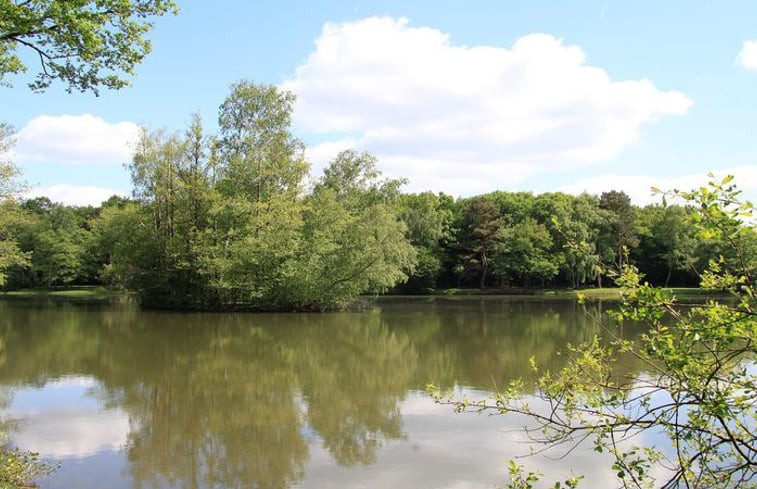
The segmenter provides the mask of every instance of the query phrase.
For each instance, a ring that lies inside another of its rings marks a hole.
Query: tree
[[[635,214],[629,197],[624,192],[612,190],[608,192],[603,192],[600,197],[599,204],[599,208],[610,212],[609,225],[610,234],[607,239],[614,250],[614,258],[615,266],[619,268],[624,264],[624,260],[628,255],[628,248],[638,246],[638,239],[635,229]]]
[[[543,219],[553,238],[554,246],[552,253],[556,262],[562,264],[561,270],[571,287],[577,287],[595,279],[600,280],[603,250],[599,249],[598,234],[605,217],[599,208],[596,197],[585,194],[576,197],[560,193],[546,193],[537,197],[535,205],[537,219]]]
[[[12,280],[9,281],[13,287],[45,287],[92,283],[97,277],[102,266],[101,257],[90,226],[96,215],[91,208],[76,208],[53,203],[47,197],[39,197],[22,202],[21,208],[25,213],[25,219],[17,227],[16,235],[20,249],[30,256],[29,266],[21,272],[17,267]]]
[[[13,266],[25,266],[28,262],[28,257],[19,249],[14,228],[20,218],[18,204],[16,199],[19,188],[16,178],[19,174],[18,169],[9,161],[4,158],[13,145],[13,128],[6,124],[0,123],[0,288],[5,284],[7,270]]]
[[[536,222],[532,217],[528,217],[519,223],[504,227],[498,233],[496,245],[495,272],[506,281],[512,279],[517,280],[528,287],[535,281],[541,284],[551,279],[558,274],[561,263],[557,259],[561,256],[552,254],[553,240],[546,226]]]
[[[688,213],[684,207],[678,206],[667,206],[664,210],[662,217],[653,228],[653,232],[660,245],[659,256],[666,265],[667,270],[663,286],[668,287],[673,271],[689,271],[693,269],[696,258],[697,241],[694,229],[686,223]]]
[[[274,195],[286,193],[293,197],[301,191],[301,186],[308,169],[304,156],[304,144],[293,136],[290,130],[292,109],[295,98],[292,93],[280,90],[272,85],[257,84],[244,80],[232,85],[230,94],[221,105],[219,111],[219,151],[224,165],[222,189],[228,196],[240,196],[251,201],[264,202]]]
[[[469,202],[464,212],[461,244],[465,251],[465,257],[469,266],[480,272],[479,279],[479,288],[485,288],[487,276],[491,266],[495,249],[496,237],[502,224],[499,207],[483,197],[478,197]]]
[[[7,76],[28,71],[27,62],[18,53],[19,48],[27,49],[39,64],[39,71],[29,86],[32,90],[43,91],[58,79],[67,85],[67,91],[91,91],[98,95],[99,88],[118,89],[129,84],[123,75],[132,75],[135,68],[151,50],[151,45],[146,36],[153,26],[152,18],[179,11],[172,0],[36,0],[32,1],[0,0],[0,84],[8,85]]]
[[[338,154],[331,162],[305,202],[300,237],[301,246],[290,262],[284,265],[284,279],[278,289],[287,297],[285,302],[306,309],[321,309],[344,305],[361,293],[385,291],[405,279],[416,263],[416,252],[406,236],[406,227],[399,217],[399,190],[402,180],[381,179],[381,174],[376,167],[376,158],[369,154],[347,150]]]
[[[754,284],[757,259],[743,250],[744,243],[751,243],[756,228],[750,203],[741,201],[729,177],[694,191],[680,194],[696,209],[690,222],[702,236],[731,248],[733,255],[743,259],[730,262],[724,259],[713,260],[702,278],[702,287],[731,292],[732,300],[710,302],[690,308],[680,308],[668,291],[649,286],[632,266],[626,266],[618,279],[623,300],[612,316],[627,328],[644,324],[647,328],[637,341],[625,339],[610,325],[605,326],[615,339],[604,345],[597,338],[570,350],[571,360],[559,372],[543,371],[535,386],[536,397],[544,403],[540,406],[521,395],[523,385],[516,381],[490,401],[451,401],[459,410],[470,408],[522,414],[539,424],[537,429],[528,431],[538,441],[549,446],[571,446],[591,438],[595,451],[609,453],[613,459],[612,466],[622,487],[703,488],[755,487],[757,472],[757,351],[757,306]],[[629,379],[614,371],[621,358],[630,356],[646,367],[644,371]],[[537,476],[514,465],[512,488],[527,488]],[[663,445],[655,445],[651,436],[645,445],[635,445],[646,433],[664,439]],[[657,481],[652,466],[667,469]],[[446,399],[431,386],[431,390],[442,403]]]
[[[425,292],[435,288],[442,269],[445,252],[443,245],[452,238],[451,227],[453,217],[450,209],[445,207],[451,198],[443,194],[437,195],[429,191],[417,194],[403,194],[400,198],[400,216],[407,227],[407,236],[411,243],[416,248],[418,261],[415,269],[408,279],[406,283],[399,286],[402,291],[417,292]]]
[[[207,136],[197,115],[183,135],[143,130],[130,166],[136,203],[105,209],[96,229],[110,259],[105,275],[139,295],[144,304],[166,307],[272,309],[323,309],[343,306],[361,293],[382,291],[404,279],[415,263],[415,253],[404,234],[406,230],[398,215],[401,180],[381,179],[373,155],[351,151],[339,153],[309,196],[302,192],[308,166],[304,158],[304,146],[290,131],[293,95],[273,87],[244,81],[236,83],[219,110],[220,138]]]

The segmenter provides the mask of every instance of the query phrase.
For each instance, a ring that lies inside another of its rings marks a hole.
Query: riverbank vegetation
[[[535,424],[526,431],[543,448],[561,448],[569,452],[582,442],[591,443],[596,452],[609,454],[619,487],[702,488],[754,487],[757,474],[756,391],[757,325],[754,282],[757,270],[753,249],[755,225],[752,203],[742,201],[729,177],[683,195],[695,211],[689,221],[696,235],[732,252],[711,261],[702,276],[702,287],[729,291],[732,297],[727,301],[713,301],[683,309],[668,292],[644,282],[636,267],[624,264],[617,282],[621,287],[621,302],[610,314],[617,324],[608,324],[602,316],[595,317],[611,341],[602,343],[598,336],[580,345],[567,347],[568,364],[559,369],[544,368],[531,359],[536,382],[526,384],[518,379],[489,399],[473,400],[448,398],[433,385],[428,387],[439,402],[453,404],[460,411],[471,409],[523,415]],[[531,488],[540,475],[511,462],[511,489]],[[632,358],[646,366],[643,373],[621,374],[621,358]],[[637,329],[641,323],[648,330],[632,340],[624,336],[621,328]],[[579,478],[565,480],[566,487],[576,487]],[[523,396],[533,388],[537,396]]]
[[[744,235],[743,256],[737,256],[712,237],[699,234],[687,223],[694,213],[690,205],[665,204],[635,207],[623,191],[610,190],[598,196],[498,191],[463,199],[429,192],[410,194],[401,191],[404,180],[382,178],[375,156],[350,150],[337,154],[319,177],[309,178],[304,144],[291,134],[292,95],[271,86],[242,81],[235,84],[219,109],[218,134],[209,134],[196,114],[183,132],[143,129],[129,166],[133,184],[132,198],[114,196],[97,207],[73,207],[54,203],[45,197],[18,200],[17,170],[6,160],[0,174],[3,211],[0,221],[0,282],[5,290],[83,285],[108,285],[131,291],[146,305],[197,309],[318,310],[343,307],[361,293],[426,293],[449,288],[495,288],[501,292],[550,288],[600,288],[611,283],[610,272],[632,263],[654,285],[696,286],[702,271],[712,259],[755,261],[757,241],[754,230]],[[3,125],[0,150],[7,154],[12,142],[12,129]]]

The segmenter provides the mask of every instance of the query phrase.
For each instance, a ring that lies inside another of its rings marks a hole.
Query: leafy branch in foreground
[[[67,84],[67,90],[91,91],[98,95],[98,88],[119,89],[129,84],[124,75],[132,75],[135,68],[152,49],[147,35],[153,27],[153,18],[178,11],[174,2],[167,0],[40,0],[34,1],[0,0],[0,85],[9,85],[5,77],[27,71],[27,64],[35,62],[40,66],[36,78],[28,84],[33,91],[44,91],[57,79]],[[30,62],[16,52],[22,49],[31,55]]]
[[[730,176],[691,192],[672,192],[686,200],[696,211],[690,223],[717,249],[730,251],[728,259],[713,260],[701,278],[702,287],[730,292],[732,298],[683,308],[668,291],[649,286],[634,267],[625,267],[616,281],[622,289],[621,303],[611,314],[619,325],[645,327],[645,332],[637,341],[624,340],[614,326],[604,325],[612,340],[603,343],[597,338],[585,344],[569,348],[569,362],[558,372],[541,372],[532,397],[523,395],[523,383],[516,381],[489,400],[454,399],[429,385],[436,402],[453,405],[457,411],[473,410],[523,414],[535,424],[525,430],[530,438],[546,448],[560,447],[569,452],[584,441],[592,442],[595,452],[609,453],[619,486],[629,488],[696,488],[757,487],[757,370],[756,366],[757,306],[754,283],[757,261],[754,250],[755,230],[751,204],[741,200]],[[530,488],[540,475],[512,464],[510,488]],[[619,357],[630,355],[642,366],[640,374],[621,375],[616,367]]]

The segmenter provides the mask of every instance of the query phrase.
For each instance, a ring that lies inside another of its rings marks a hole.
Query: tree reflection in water
[[[142,311],[130,306],[91,306],[0,301],[0,385],[12,388],[24,385],[40,385],[63,376],[88,376],[98,381],[95,394],[105,407],[118,408],[127,413],[131,424],[127,444],[128,468],[135,487],[159,487],[166,484],[179,487],[286,488],[303,479],[311,444],[319,443],[339,465],[372,464],[381,445],[404,438],[399,405],[409,392],[420,390],[430,381],[442,386],[462,385],[485,390],[519,376],[531,376],[528,360],[533,355],[544,368],[558,368],[562,360],[554,351],[593,336],[597,326],[570,302],[539,302],[486,300],[410,302],[382,301],[371,311],[359,313],[297,314],[191,314]]]

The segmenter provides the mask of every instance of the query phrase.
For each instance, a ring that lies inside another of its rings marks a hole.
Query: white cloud
[[[743,43],[742,48],[737,58],[737,62],[743,67],[752,71],[757,71],[757,40],[748,40]]]
[[[58,116],[42,115],[31,119],[16,135],[16,145],[13,156],[14,160],[20,163],[29,163],[34,162],[68,164],[122,164],[131,160],[132,146],[138,135],[138,126],[131,122],[123,122],[111,123],[90,114],[81,115],[62,115]]]
[[[314,176],[320,176],[321,170],[326,167],[329,162],[340,152],[354,147],[358,144],[357,140],[346,138],[330,141],[306,147],[306,159],[313,165],[311,172]]]
[[[655,187],[665,191],[677,189],[686,191],[705,185],[709,178],[704,174],[691,174],[667,178],[655,177],[647,175],[621,174],[606,174],[582,179],[573,184],[562,186],[556,190],[576,195],[585,192],[597,195],[610,190],[621,190],[631,197],[633,204],[642,205],[661,202],[661,195],[652,195],[651,188]],[[734,182],[742,191],[745,198],[752,201],[757,197],[757,165],[747,165],[716,170],[712,172],[716,178],[722,178],[729,174],[735,177]]]
[[[104,451],[117,451],[125,445],[130,427],[127,415],[119,410],[111,411],[100,410],[86,411],[66,407],[64,408],[52,408],[22,419],[19,428],[13,434],[14,443],[22,448],[38,451],[43,456],[57,459],[70,458],[82,458]]]
[[[678,91],[660,91],[649,79],[613,81],[603,69],[587,65],[581,47],[567,45],[549,34],[533,34],[520,38],[510,47],[453,45],[444,32],[426,27],[411,27],[406,19],[372,17],[354,22],[325,25],[312,53],[281,86],[298,94],[294,115],[295,123],[302,130],[344,140],[346,134],[361,149],[372,151],[379,157],[382,169],[391,176],[405,176],[420,189],[444,190],[458,195],[506,187],[542,171],[571,168],[610,159],[638,139],[640,127],[665,115],[683,115],[693,102]]]
[[[52,185],[35,187],[29,190],[24,196],[25,198],[48,197],[51,201],[76,206],[83,206],[90,205],[97,206],[109,198],[114,195],[127,196],[127,192],[119,189],[106,188],[93,186],[86,186],[63,184],[56,184]]]
[[[117,451],[125,446],[130,428],[128,415],[119,409],[104,409],[99,401],[91,397],[87,394],[99,384],[96,379],[84,376],[68,376],[49,382],[42,388],[22,387],[14,392],[14,399],[8,412],[3,414],[13,421],[10,436],[13,443],[22,449],[37,451],[45,458],[61,459],[68,458],[82,458],[106,451]]]

